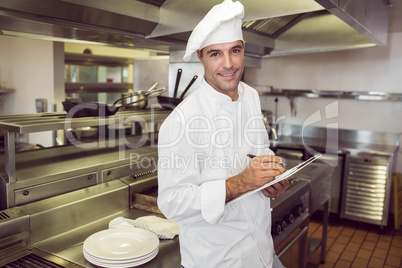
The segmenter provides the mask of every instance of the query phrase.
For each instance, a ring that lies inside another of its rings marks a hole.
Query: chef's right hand
[[[243,171],[244,175],[244,179],[245,187],[249,190],[247,191],[253,190],[275,179],[275,175],[276,176],[286,171],[283,167],[283,160],[281,157],[270,155],[260,155],[252,158],[245,170]]]
[[[277,156],[267,155],[262,155],[252,158],[245,170],[239,174],[226,180],[226,202],[227,202],[247,192],[255,189],[275,179],[275,175],[276,176],[284,172],[285,170],[282,166],[282,158]]]

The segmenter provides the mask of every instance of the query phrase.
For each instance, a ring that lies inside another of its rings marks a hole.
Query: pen
[[[281,166],[284,168],[286,167],[286,163],[284,158],[281,158],[282,160]],[[247,154],[248,157],[252,159],[257,156],[253,154]]]

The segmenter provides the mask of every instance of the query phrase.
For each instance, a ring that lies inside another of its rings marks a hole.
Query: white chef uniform
[[[262,120],[260,103],[257,91],[243,83],[239,84],[239,99],[233,102],[230,97],[216,91],[203,79],[199,87],[182,102],[167,118],[160,129],[158,148],[159,159],[158,168],[158,184],[159,188],[158,205],[166,217],[179,223],[180,229],[179,239],[182,264],[185,268],[196,267],[254,267],[271,267],[274,252],[270,226],[271,222],[270,199],[258,192],[230,205],[225,205],[226,192],[225,187],[225,180],[243,171],[249,161],[246,154],[270,154],[268,136]]]

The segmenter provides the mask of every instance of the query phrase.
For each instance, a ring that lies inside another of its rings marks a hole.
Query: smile
[[[220,73],[220,75],[224,77],[228,77],[233,76],[236,72],[235,70],[235,72],[227,74],[224,74]]]

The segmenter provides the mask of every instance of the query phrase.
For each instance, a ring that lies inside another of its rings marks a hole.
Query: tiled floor
[[[379,234],[379,227],[360,223],[331,218],[329,223],[328,230],[326,256],[326,260],[325,264],[320,264],[320,247],[315,251],[308,260],[307,268],[322,268],[326,267],[337,268],[344,268],[353,267],[360,268],[369,267],[378,268],[382,267],[387,268],[402,268],[402,228],[398,230],[393,230],[393,225],[384,229],[383,234]],[[309,225],[309,237],[321,238],[322,226],[319,220],[313,218]]]

